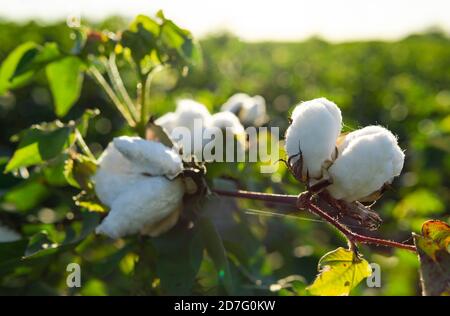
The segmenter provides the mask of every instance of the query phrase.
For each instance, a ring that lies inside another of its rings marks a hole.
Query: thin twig
[[[93,66],[89,68],[89,72],[104,90],[110,99],[131,127],[134,127],[136,124],[131,115],[118,98],[106,80],[103,76],[98,70],[98,69]]]
[[[83,152],[90,158],[95,162],[96,162],[96,158],[95,157],[85,142],[83,137],[77,127],[75,130],[76,143],[77,142]]]
[[[293,195],[270,194],[266,193],[244,191],[240,190],[236,191],[227,191],[216,189],[211,190],[218,195],[234,197],[263,201],[274,203],[284,204],[288,204],[294,206],[296,206],[297,201],[298,197]]]
[[[115,55],[116,54],[112,53],[109,58],[105,66],[109,77],[113,85],[114,89],[118,91],[124,102],[124,104],[131,115],[136,122],[138,119],[138,114],[135,105],[132,100],[127,91],[124,84],[119,71],[117,67]]]
[[[379,245],[403,249],[404,249],[416,252],[416,248],[414,245],[410,245],[388,240],[366,236],[355,233],[323,210],[317,205],[310,200],[311,193],[307,192],[303,193],[298,196],[265,193],[244,191],[240,190],[236,191],[227,191],[216,189],[211,191],[219,195],[240,198],[276,203],[286,204],[294,206],[299,209],[307,209],[325,220],[345,235],[351,243],[357,242],[362,243]]]

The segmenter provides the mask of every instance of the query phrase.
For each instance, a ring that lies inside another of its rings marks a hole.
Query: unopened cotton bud
[[[318,178],[322,176],[323,168],[325,163],[332,160],[335,149],[337,138],[341,131],[342,119],[341,113],[336,104],[324,98],[320,98],[298,104],[294,110],[292,116],[292,122],[286,133],[285,149],[289,157],[295,157],[290,161],[295,162],[300,158],[300,152],[303,158],[302,178],[308,173],[311,178]]]
[[[21,237],[18,233],[6,226],[4,226],[1,222],[0,225],[0,243],[7,242],[11,242],[16,241],[21,239]]]
[[[114,239],[141,232],[155,236],[156,234],[148,231],[148,228],[169,216],[180,208],[184,191],[183,184],[181,179],[170,180],[161,176],[155,177],[144,177],[122,192],[112,203],[110,212],[100,225],[96,228],[97,233],[104,234]],[[170,225],[166,225],[162,231],[158,229],[158,233],[163,233],[175,225],[178,215],[174,221],[170,221]],[[156,230],[156,225],[152,230]]]
[[[391,183],[394,177],[400,175],[404,161],[404,153],[398,145],[396,137],[388,130],[380,126],[369,126],[362,129],[349,133],[339,146],[339,156],[328,170],[332,183],[327,189],[331,195],[337,199],[342,199],[348,201],[363,200],[383,187],[386,183]]]

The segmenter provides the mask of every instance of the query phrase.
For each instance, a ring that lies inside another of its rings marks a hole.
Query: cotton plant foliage
[[[150,141],[135,137],[122,136],[114,139],[100,157],[98,170],[93,178],[97,195],[101,201],[110,208],[108,215],[96,229],[97,233],[106,235],[115,239],[128,235],[140,233],[151,236],[156,236],[170,229],[176,224],[181,209],[184,192],[183,180],[175,177],[182,172],[183,167],[181,158],[173,149],[169,148],[158,142]]]
[[[245,134],[244,128],[239,119],[235,114],[227,111],[218,113],[211,115],[205,105],[193,100],[185,99],[178,101],[175,112],[169,112],[159,118],[155,121],[156,124],[163,127],[170,137],[176,142],[177,146],[182,148],[183,156],[187,158],[192,156],[200,160],[204,148],[208,143],[212,142],[214,146],[217,139],[211,136],[215,135],[214,131],[220,130],[224,131],[227,130],[238,139],[237,145],[242,149],[246,148],[243,135]],[[183,143],[182,134],[178,127],[182,127],[186,128],[190,135],[189,144]],[[226,142],[224,138],[223,143],[225,147],[234,146],[234,142]]]
[[[324,98],[320,98],[301,103],[295,107],[291,117],[292,122],[286,133],[285,149],[293,164],[298,161],[302,155],[302,179],[308,174],[312,179],[311,184],[326,178],[331,183],[326,189],[334,198],[350,202],[355,201],[370,201],[370,197],[382,189],[384,185],[391,183],[395,177],[400,175],[404,161],[404,154],[398,144],[397,139],[388,129],[380,126],[368,126],[344,135],[340,135],[342,123],[342,115],[336,104]]]
[[[11,242],[16,241],[21,239],[21,235],[15,231],[8,227],[4,225],[0,222],[0,243],[7,242]]]
[[[383,127],[379,126],[368,126],[350,133],[346,135],[342,143],[338,146],[339,156],[329,169],[329,174],[333,182],[327,189],[333,197],[351,202],[356,200],[363,201],[373,193],[381,189],[384,185],[392,182],[395,177],[400,175],[404,162],[404,153],[398,145],[397,139],[390,131]]]
[[[222,105],[221,110],[225,112],[228,111],[233,113],[238,116],[243,125],[250,126],[260,126],[264,124],[267,119],[266,108],[266,104],[265,99],[261,96],[257,95],[252,97],[247,94],[243,93],[237,93],[232,96]]]
[[[307,174],[312,178],[322,178],[324,165],[328,162],[332,161],[335,151],[336,141],[340,133],[342,124],[342,118],[340,109],[332,102],[324,98],[320,98],[300,103],[296,106],[291,116],[292,122],[286,132],[285,143],[285,148],[289,157],[293,157],[291,162],[296,163],[302,154],[302,178],[305,178]]]

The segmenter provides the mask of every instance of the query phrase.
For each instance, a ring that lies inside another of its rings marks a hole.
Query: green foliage
[[[66,148],[71,145],[74,139],[73,131],[73,127],[61,124],[61,123],[57,121],[49,124],[43,124],[34,126],[24,132],[22,136],[17,149],[7,165],[4,172],[9,172],[18,168],[31,166],[54,158],[62,152]]]
[[[319,262],[319,274],[311,286],[307,288],[312,295],[330,295],[335,296],[348,295],[353,288],[358,285],[358,283],[372,274],[372,269],[367,261],[359,257],[351,250],[347,250],[342,247],[328,253],[321,258]]]
[[[80,95],[83,81],[83,70],[84,66],[82,61],[77,56],[68,56],[56,62],[51,63],[46,67],[46,71],[49,82],[49,85],[53,95],[55,104],[55,112],[60,117],[65,116],[70,109],[78,99]]]

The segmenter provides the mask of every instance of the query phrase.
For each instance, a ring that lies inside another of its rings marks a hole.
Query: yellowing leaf
[[[353,251],[351,251],[341,247],[324,255],[319,262],[319,273],[312,285],[310,285],[307,289],[312,295],[331,296],[335,296],[348,295],[352,289],[364,279],[370,276],[372,272],[372,270],[368,262],[365,260],[356,256]]]
[[[414,234],[414,239],[421,264],[420,271],[422,290],[422,295],[450,295],[450,251],[449,247],[450,239],[450,226],[443,222],[435,220],[431,220],[424,223],[422,227],[422,236]]]

